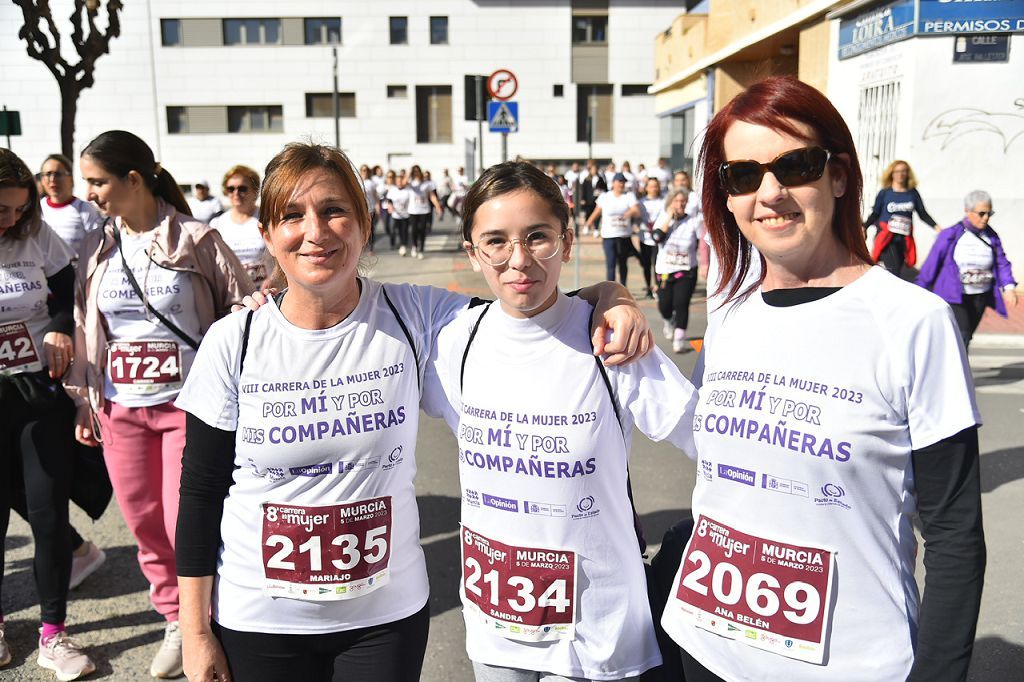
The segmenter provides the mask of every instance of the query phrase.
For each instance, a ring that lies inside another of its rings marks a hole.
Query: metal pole
[[[332,94],[334,121],[335,147],[340,148],[340,105],[338,87],[338,67],[337,48],[332,46],[333,68],[333,85]]]
[[[476,172],[477,177],[484,171],[483,152],[483,148],[482,125],[484,116],[483,109],[483,77],[479,75],[475,75],[476,87],[476,108],[478,127],[478,136],[477,140],[478,152],[479,166]]]
[[[501,143],[502,153],[501,157],[504,164],[508,159],[507,147],[508,137],[508,133],[501,133]]]
[[[7,105],[3,105],[3,111],[4,125],[6,132],[7,143],[7,147],[10,151],[11,147],[10,122],[7,112],[8,110]]]
[[[593,158],[592,146],[593,144],[593,117],[588,114],[587,121],[587,127],[586,131],[587,135],[588,155],[588,164]]]

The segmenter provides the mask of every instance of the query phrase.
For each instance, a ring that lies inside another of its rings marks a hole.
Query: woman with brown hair
[[[37,663],[55,672],[63,680],[74,680],[95,670],[94,664],[65,631],[72,554],[68,507],[72,475],[74,406],[59,383],[73,361],[72,343],[75,278],[71,250],[42,219],[35,179],[25,164],[11,151],[0,148],[0,415],[0,546],[6,537],[14,487],[23,488],[35,546],[33,573],[42,611]],[[0,610],[0,668],[12,659]],[[47,305],[48,291],[53,293],[52,305]],[[0,561],[0,583],[3,577],[3,561]]]
[[[182,448],[185,436],[185,414],[173,404],[192,364],[198,344],[214,321],[254,289],[250,277],[217,231],[193,219],[184,198],[170,173],[158,164],[146,142],[126,131],[108,131],[87,144],[79,161],[92,200],[110,216],[102,229],[88,233],[82,247],[76,306],[75,363],[66,383],[77,405],[76,438],[87,446],[102,442],[110,479],[125,521],[137,541],[140,568],[151,585],[151,602],[167,622],[164,641],[149,670],[155,678],[181,675],[180,633],[178,629],[178,588],[173,562]]]

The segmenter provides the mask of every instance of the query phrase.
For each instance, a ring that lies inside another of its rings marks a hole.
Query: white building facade
[[[121,12],[121,36],[111,41],[110,53],[97,60],[94,85],[79,98],[75,143],[76,155],[96,135],[113,127],[133,131],[148,142],[162,163],[184,186],[206,177],[216,186],[223,172],[238,162],[262,171],[267,161],[289,141],[305,139],[334,144],[333,49],[337,48],[340,143],[355,163],[407,169],[413,162],[435,172],[475,162],[478,125],[466,103],[475,104],[475,77],[508,68],[518,79],[519,130],[508,136],[508,156],[563,163],[593,158],[652,165],[660,150],[652,96],[647,94],[653,71],[652,37],[679,12],[673,0],[394,0],[384,3],[312,0],[230,2],[226,0],[130,0]],[[28,57],[18,32],[24,22],[20,9],[11,2],[0,4],[0,80],[3,84],[2,104],[21,113],[23,135],[11,139],[13,149],[33,168],[60,146],[60,100],[56,82],[43,64]],[[483,166],[501,161],[501,138],[483,123]],[[71,0],[53,0],[53,14],[63,35],[70,36]],[[73,64],[78,58],[67,43],[62,51]],[[588,115],[591,119],[592,147],[587,142]]]

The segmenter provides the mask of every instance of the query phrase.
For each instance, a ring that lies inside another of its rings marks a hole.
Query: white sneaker
[[[0,667],[4,667],[10,663],[12,659],[12,656],[8,645],[5,638],[5,623],[0,622]]]
[[[688,345],[685,338],[674,338],[672,344],[673,351],[678,354],[685,353],[688,349]]]
[[[75,589],[88,577],[98,569],[105,561],[106,557],[105,553],[90,541],[85,541],[84,545],[86,549],[85,553],[80,556],[72,556],[72,562],[71,575],[69,583],[69,589]]]
[[[182,651],[182,637],[178,621],[167,623],[163,642],[152,662],[150,669],[150,676],[157,678],[174,678],[179,677],[183,674]]]
[[[421,250],[419,253],[418,251],[417,257],[418,259],[423,260],[425,257],[423,252]]]
[[[412,246],[411,253],[412,258],[417,258],[418,255],[417,248]]]
[[[45,644],[40,642],[37,662],[39,666],[54,672],[58,680],[68,682],[95,671],[95,665],[87,655],[82,651],[80,646],[75,642],[64,632],[60,632]]]
[[[663,335],[666,340],[673,340],[674,331],[675,327],[671,320],[665,320],[663,323]]]
[[[407,253],[407,249],[404,245],[399,247],[399,254],[401,257],[405,257]]]

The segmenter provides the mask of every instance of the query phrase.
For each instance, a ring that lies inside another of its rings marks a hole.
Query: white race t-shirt
[[[959,270],[960,280],[965,294],[980,294],[986,292],[993,288],[995,262],[994,251],[984,235],[972,233],[970,229],[966,229],[955,245],[953,253],[953,258]]]
[[[601,210],[601,238],[631,237],[632,231],[629,218],[625,217],[626,212],[638,203],[635,195],[626,191],[617,197],[611,190],[597,197],[596,204]]]
[[[626,483],[629,443],[634,425],[655,440],[668,440],[691,454],[695,390],[659,350],[631,365],[606,369],[621,408],[621,426],[593,356],[589,336],[591,308],[585,301],[560,295],[553,307],[529,319],[511,318],[496,302],[490,305],[469,348],[461,391],[460,373],[469,333],[483,309],[473,308],[460,315],[438,338],[438,375],[457,415],[451,426],[458,435],[462,498],[463,600],[469,658],[485,664],[550,672],[565,676],[604,680],[633,676],[660,663]],[[541,607],[548,598],[554,603],[546,617],[528,607],[532,602]],[[494,617],[490,603],[511,617]],[[504,565],[497,551],[510,545]],[[550,586],[539,576],[547,571]]]
[[[729,680],[905,680],[911,668],[919,599],[914,573],[917,548],[912,525],[916,504],[911,453],[980,423],[964,349],[948,305],[935,296],[876,267],[839,291],[820,300],[789,307],[769,307],[758,292],[730,308],[705,335],[703,383],[693,427],[700,459],[691,510],[698,525],[689,543],[661,623],[673,639],[714,674]]]
[[[235,223],[229,210],[211,220],[210,225],[218,231],[228,246],[240,260],[254,283],[259,284],[269,275],[270,258],[264,241],[259,230],[259,218],[258,214],[251,217],[242,223]]]
[[[43,370],[47,365],[42,343],[45,329],[50,322],[47,304],[48,291],[47,278],[56,274],[71,263],[73,255],[69,247],[44,221],[35,234],[25,239],[14,239],[9,235],[0,238],[0,373],[17,373]]]
[[[413,192],[408,187],[402,188],[395,186],[390,186],[387,192],[387,198],[392,206],[392,217],[395,219],[408,219],[410,214],[410,204],[412,200]]]
[[[219,199],[210,195],[207,199],[201,201],[194,197],[188,198],[188,203],[194,218],[199,221],[209,224],[212,219],[223,212],[224,208]]]
[[[49,197],[44,197],[41,202],[43,220],[58,234],[71,249],[75,258],[77,258],[81,243],[86,233],[101,226],[104,220],[94,205],[74,197],[66,204],[54,204]]]
[[[109,329],[104,398],[128,407],[142,407],[158,405],[175,399],[195,357],[195,351],[147,310],[135,292],[125,273],[120,251],[116,248],[111,251],[99,286],[98,307]],[[139,235],[121,234],[124,257],[151,305],[192,339],[198,341],[202,338],[191,273],[162,268],[149,258],[148,251],[153,241],[155,229]]]
[[[289,323],[272,300],[253,314],[243,372],[238,379],[241,340],[247,312],[232,314],[211,326],[176,405],[215,428],[236,432],[234,483],[225,501],[221,527],[222,542],[212,603],[214,620],[227,628],[249,632],[320,634],[390,623],[415,613],[427,602],[428,588],[414,489],[416,435],[421,404],[416,357],[376,281],[363,279],[359,302],[345,321],[325,330],[306,330]],[[387,284],[386,290],[412,336],[422,365],[432,352],[437,331],[468,303],[466,297],[435,288]],[[298,522],[322,531],[310,537],[321,544],[319,550],[285,533],[264,533],[264,524],[288,519],[288,509],[364,503],[381,525],[333,530],[318,523],[315,513]],[[361,557],[377,558],[373,577],[356,577],[367,566]],[[423,403],[426,412],[439,416],[451,408]],[[390,519],[390,533],[378,530]]]
[[[641,239],[643,244],[650,246],[656,246],[653,236],[653,231],[655,223],[665,210],[664,199],[660,197],[652,199],[645,197],[640,201],[642,211],[641,216]]]
[[[435,184],[431,181],[410,181],[407,188],[411,193],[411,200],[409,206],[409,215],[422,215],[429,214],[431,210],[430,193],[435,190]]]
[[[672,173],[668,167],[656,167],[651,169],[647,170],[647,178],[655,178],[659,180],[663,194],[667,192],[670,183],[672,178]]]
[[[371,178],[363,179],[361,181],[368,208],[371,215],[379,210],[379,198],[377,192],[376,184],[372,177]]]
[[[659,217],[654,226],[654,230],[660,230],[666,234],[666,238],[659,247],[655,265],[655,274],[668,274],[697,267],[698,238],[696,233],[696,229],[700,222],[700,218],[696,216],[686,216],[680,220],[675,220],[667,209]]]

